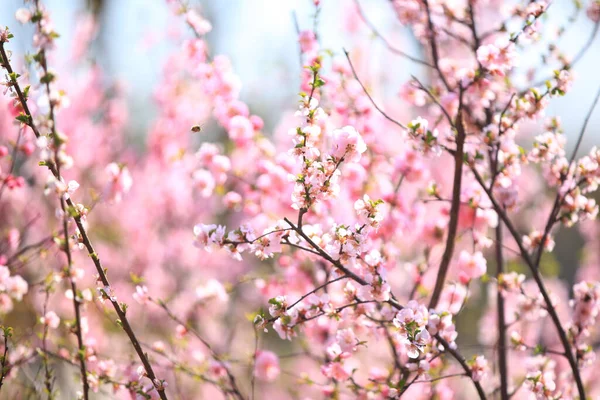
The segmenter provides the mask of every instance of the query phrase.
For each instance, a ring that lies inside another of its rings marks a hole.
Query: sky
[[[310,0],[191,0],[190,4],[201,4],[204,14],[212,21],[214,29],[209,37],[214,53],[228,54],[243,83],[242,99],[250,103],[253,111],[265,118],[268,128],[274,128],[282,112],[294,106],[297,98],[299,66],[295,27],[293,17],[294,12],[301,28],[311,25],[312,6]],[[97,58],[111,77],[126,83],[132,119],[131,129],[134,135],[141,135],[149,125],[154,108],[152,89],[159,80],[165,57],[173,48],[173,43],[163,39],[185,27],[172,18],[163,0],[105,0],[101,34],[95,48]],[[576,80],[572,90],[563,98],[553,100],[547,115],[560,115],[568,135],[572,137],[578,134],[600,83],[598,66],[600,61],[600,37],[575,69]],[[320,29],[323,46],[340,53],[344,47],[352,51],[351,42],[343,31],[340,4],[349,4],[343,0],[323,0]],[[369,67],[375,72],[383,70],[390,83],[387,90],[395,90],[414,73],[419,74],[420,70],[405,60],[397,58],[390,63],[389,58],[380,57],[386,50],[380,42],[373,40],[375,54]],[[86,9],[84,0],[44,0],[65,43],[71,38],[76,16]],[[31,39],[32,29],[20,27],[14,20],[14,11],[22,5],[22,0],[0,0],[0,24],[9,26],[17,36],[13,49],[18,53],[26,50]],[[382,32],[402,32],[402,27],[394,20],[388,0],[360,0],[366,13]],[[572,55],[581,47],[592,30],[592,23],[583,16],[582,23],[575,24],[560,43]],[[584,142],[583,149],[600,142],[600,109],[592,116]],[[572,2],[556,0],[550,15],[560,18],[569,13]],[[418,54],[418,47],[409,36],[398,36],[401,46],[409,53]]]

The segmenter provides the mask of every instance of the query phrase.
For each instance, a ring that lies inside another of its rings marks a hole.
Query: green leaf
[[[50,72],[47,72],[45,75],[40,78],[40,82],[45,84],[49,84],[50,83],[55,79],[55,75]]]
[[[538,344],[534,349],[534,354],[537,355],[544,354],[545,352],[544,347],[540,344]]]
[[[15,119],[18,121],[27,125],[30,125],[31,118],[28,115],[24,114],[19,114]]]
[[[318,88],[324,86],[326,82],[322,79],[319,77],[317,77],[314,82],[313,86],[314,88]]]
[[[133,284],[138,285],[144,283],[144,278],[132,272],[130,272],[130,278]]]

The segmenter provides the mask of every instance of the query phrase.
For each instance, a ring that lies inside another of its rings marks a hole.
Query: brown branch
[[[497,300],[498,328],[499,335],[498,340],[498,357],[500,380],[500,390],[501,400],[508,400],[508,375],[507,352],[506,325],[504,295],[498,284],[496,296]],[[499,222],[496,228],[496,262],[497,266],[496,275],[498,281],[504,269],[504,266],[502,229],[502,225]]]
[[[362,285],[369,285],[366,281],[357,275],[353,272],[344,267],[339,260],[335,260],[325,251],[319,246],[309,237],[286,217],[283,220],[307,242],[312,246],[319,255],[328,261],[341,271],[346,275]]]
[[[449,92],[452,90],[445,76],[441,70],[439,63],[440,63],[439,58],[440,59],[438,51],[436,35],[435,28],[432,20],[431,13],[428,0],[423,0],[427,17],[427,21],[430,38],[431,50],[435,68],[437,70],[438,74],[444,85]]]
[[[446,277],[453,254],[458,226],[458,222],[460,207],[460,200],[462,181],[462,175],[464,151],[464,145],[466,137],[466,133],[462,117],[462,110],[459,108],[455,123],[457,135],[456,136],[456,150],[454,154],[455,164],[452,199],[449,224],[445,250],[442,257],[433,293],[430,301],[429,308],[434,310],[437,305],[444,286]]]

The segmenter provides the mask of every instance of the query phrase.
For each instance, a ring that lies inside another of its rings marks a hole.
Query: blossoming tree
[[[543,20],[559,6],[543,0],[506,3],[494,0],[394,0],[384,4],[420,43],[422,58],[406,53],[368,19],[359,0],[339,3],[356,43],[349,49],[322,49],[318,21],[322,2],[313,0],[314,21],[297,21],[299,52],[303,68],[298,106],[293,116],[283,116],[276,132],[267,132],[263,122],[240,98],[241,83],[226,55],[212,55],[205,36],[213,27],[197,8],[178,1],[166,1],[178,23],[189,29],[178,50],[168,57],[163,76],[155,91],[157,110],[142,153],[132,150],[125,135],[126,114],[122,87],[111,83],[84,57],[97,29],[93,17],[79,20],[68,61],[53,58],[59,28],[52,25],[51,11],[35,0],[16,11],[16,21],[34,26],[33,51],[24,58],[11,52],[11,20],[0,32],[0,56],[5,89],[0,105],[0,307],[3,343],[0,364],[0,393],[7,396],[49,398],[395,399],[510,399],[590,399],[600,395],[600,386],[594,375],[599,338],[596,326],[600,298],[597,205],[592,195],[600,181],[600,149],[580,146],[598,93],[569,153],[558,116],[543,115],[553,98],[568,94],[575,66],[593,44],[600,22],[600,2],[575,3],[573,15],[553,33]],[[376,74],[364,79],[370,58],[368,34],[393,54],[422,67],[426,78],[413,77],[398,89],[402,104],[374,95],[385,82]],[[574,287],[550,274],[557,231],[577,224],[585,243],[585,258]],[[588,17],[596,24],[575,54],[558,42],[571,25]],[[556,69],[546,77],[543,66],[524,70],[519,62],[541,47],[545,63]],[[213,143],[204,138],[207,128],[219,135]]]

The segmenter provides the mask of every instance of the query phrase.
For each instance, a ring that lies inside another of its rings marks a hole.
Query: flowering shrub
[[[387,6],[423,47],[420,59],[394,46],[365,15],[358,0],[342,3],[357,45],[351,51],[322,48],[318,23],[321,1],[313,0],[315,19],[297,34],[303,68],[298,106],[292,118],[283,118],[274,135],[240,98],[241,82],[227,56],[211,54],[205,36],[213,26],[197,9],[172,0],[167,3],[179,23],[190,28],[156,88],[157,115],[148,133],[145,152],[131,150],[124,134],[127,117],[120,85],[107,85],[100,69],[83,58],[97,30],[91,18],[81,20],[69,66],[53,65],[57,32],[48,9],[37,0],[16,11],[16,21],[34,26],[33,51],[23,59],[11,52],[12,31],[0,28],[0,61],[5,76],[0,111],[0,306],[3,340],[0,380],[2,395],[90,399],[97,393],[116,398],[259,398],[408,399],[495,398],[583,399],[600,397],[600,385],[594,377],[598,339],[597,320],[600,304],[595,191],[600,181],[600,150],[580,147],[597,96],[570,152],[558,117],[543,116],[552,99],[569,93],[575,65],[589,47],[599,27],[600,2],[576,3],[596,25],[590,39],[572,59],[555,44],[567,27],[562,27],[544,54],[545,62],[557,64],[554,73],[537,82],[544,69],[525,71],[527,85],[522,86],[521,60],[548,35],[544,20],[553,4],[539,0],[506,5],[501,1],[392,0]],[[427,79],[411,78],[398,91],[409,107],[384,106],[372,92],[384,82],[362,80],[370,52],[358,29],[367,29],[389,50],[424,68]],[[550,271],[558,229],[576,225],[586,243],[584,263],[572,288]],[[208,128],[221,135],[212,143],[203,136]],[[73,64],[86,72],[71,79]]]

